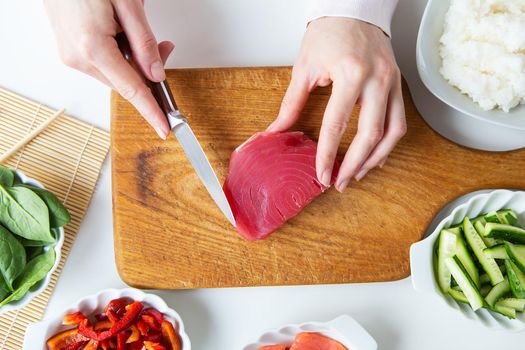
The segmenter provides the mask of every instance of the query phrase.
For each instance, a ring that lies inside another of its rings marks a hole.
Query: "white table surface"
[[[399,282],[343,285],[170,291],[156,292],[181,314],[196,350],[239,349],[266,329],[289,323],[317,320],[327,320],[347,312],[360,322],[378,341],[380,349],[416,350],[473,348],[484,349],[518,348],[523,345],[524,335],[489,331],[464,319],[434,298],[414,292],[408,278]],[[147,1],[147,10],[158,39],[172,39],[177,46],[168,67],[250,66],[255,65],[292,65],[304,30],[305,2],[300,0],[269,0],[257,2],[238,0]],[[109,131],[109,90],[93,80],[62,65],[57,57],[54,41],[44,13],[41,0],[23,1],[0,0],[0,86],[22,94],[56,108],[65,107],[68,113]],[[46,315],[57,313],[81,297],[109,287],[125,287],[117,273],[113,254],[110,165],[107,160],[86,217],[49,305]]]

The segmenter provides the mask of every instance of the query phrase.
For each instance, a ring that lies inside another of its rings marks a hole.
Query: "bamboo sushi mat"
[[[108,132],[99,129],[66,115],[62,114],[29,143],[6,161],[4,165],[20,170],[30,177],[37,180],[59,197],[69,210],[72,220],[65,228],[65,241],[62,249],[61,260],[47,288],[24,308],[10,312],[0,316],[0,350],[22,350],[24,334],[28,325],[41,319],[58,278],[70,251],[81,222],[85,214],[95,188],[101,168],[109,148],[110,141]],[[0,156],[53,115],[56,111],[0,88]]]

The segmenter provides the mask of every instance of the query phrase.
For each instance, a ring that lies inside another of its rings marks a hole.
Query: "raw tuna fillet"
[[[328,337],[322,335],[318,333],[305,332],[297,335],[293,344],[290,348],[290,350],[348,350],[347,348],[337,341]]]
[[[229,172],[224,185],[224,189],[236,220],[236,228],[242,236],[249,240],[258,240],[263,239],[298,213],[317,196],[327,189],[317,179],[315,167],[315,163],[317,144],[301,132],[269,133],[265,132],[255,134],[233,152],[230,161]],[[334,182],[337,171],[337,164],[332,178]]]

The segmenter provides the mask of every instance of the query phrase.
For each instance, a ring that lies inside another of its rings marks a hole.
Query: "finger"
[[[164,41],[160,43],[159,42],[158,47],[160,56],[163,63],[164,66],[169,56],[175,47],[173,43],[169,41]]]
[[[384,137],[378,144],[356,175],[359,179],[371,169],[377,166],[382,167],[386,161],[389,155],[401,138],[405,135],[407,127],[406,125],[404,105],[401,84],[398,82],[391,92],[388,101],[388,107],[386,113],[386,128]]]
[[[93,64],[110,82],[121,95],[133,104],[139,112],[157,132],[161,138],[166,138],[170,130],[166,118],[160,108],[150,91],[139,75],[124,58],[118,48],[116,41],[111,37],[106,37],[104,42],[99,43],[100,49],[98,53],[93,59]]]
[[[331,182],[333,167],[341,139],[345,132],[353,109],[360,92],[360,82],[354,85],[344,80],[339,81],[337,80],[333,82],[332,93],[329,100],[323,117],[318,144],[316,159],[316,170],[319,181],[325,186],[329,186]]]
[[[388,96],[388,91],[384,92],[378,80],[373,80],[367,84],[363,90],[361,98],[361,106],[358,125],[358,130],[347,152],[341,165],[335,187],[338,191],[342,192],[347,186],[350,180],[359,170],[370,154],[378,143],[382,139],[385,125],[385,115]]]
[[[164,66],[162,62],[156,40],[147,20],[142,3],[137,0],[127,0],[125,1],[113,1],[114,8],[119,21],[130,43],[134,59],[137,63],[146,77],[152,81],[159,82],[165,79]]]
[[[309,94],[312,88],[306,78],[302,74],[294,72],[282,102],[278,116],[274,122],[267,128],[267,131],[274,132],[280,132],[289,129],[299,118],[301,112],[308,99]]]

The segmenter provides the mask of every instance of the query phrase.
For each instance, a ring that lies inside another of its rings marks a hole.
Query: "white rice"
[[[446,16],[444,27],[444,32],[440,40],[440,54],[442,61],[441,73],[448,82],[469,96],[485,110],[499,108],[506,112],[519,104],[525,103],[525,0],[451,0],[451,4]]]

